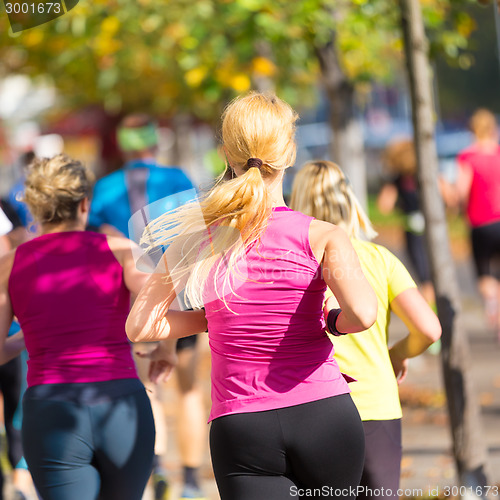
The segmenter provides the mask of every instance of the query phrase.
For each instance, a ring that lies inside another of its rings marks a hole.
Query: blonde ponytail
[[[372,240],[377,234],[373,228],[369,219],[356,197],[348,180],[339,166],[332,162],[317,160],[305,164],[295,176],[292,189],[290,208],[324,221],[338,225],[344,229],[350,237]]]
[[[236,292],[237,285],[245,280],[244,259],[246,250],[257,243],[267,225],[272,207],[268,184],[279,180],[283,171],[295,162],[296,149],[294,137],[297,116],[290,106],[271,94],[252,93],[230,102],[223,115],[222,136],[224,149],[230,168],[239,175],[229,180],[224,180],[228,175],[223,174],[213,188],[200,200],[183,206],[158,218],[147,227],[141,243],[149,247],[175,245],[170,254],[179,253],[176,262],[167,262],[169,273],[176,282],[186,280],[185,295],[192,307],[202,307],[207,299],[207,289],[214,290],[213,298],[223,299],[227,306],[226,296]]]

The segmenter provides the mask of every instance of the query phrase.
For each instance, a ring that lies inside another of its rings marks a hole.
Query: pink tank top
[[[26,346],[29,355],[27,381],[29,386],[48,384],[94,382],[137,377],[125,331],[125,323],[129,309],[129,292],[124,284],[123,269],[110,249],[105,235],[83,231],[54,233],[43,235],[19,246],[16,251],[15,258],[9,281],[9,291],[14,313],[18,318],[24,334]]]
[[[259,242],[247,251],[247,276],[244,282],[236,284],[226,298],[229,308],[218,298],[205,304],[212,358],[212,405],[210,420],[227,414],[262,411],[296,405],[350,392],[348,385],[333,357],[333,345],[326,335],[322,309],[326,285],[321,276],[320,267],[309,244],[309,228],[312,218],[284,207],[274,208],[269,224]]]
[[[459,154],[458,159],[460,163],[472,169],[472,183],[467,208],[467,212],[468,218],[472,227],[477,227],[486,224],[492,223],[500,220],[500,145],[493,154],[482,153],[474,144]]]

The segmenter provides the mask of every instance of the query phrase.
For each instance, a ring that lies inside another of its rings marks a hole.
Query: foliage
[[[314,46],[328,42],[335,29],[346,75],[361,88],[369,82],[390,80],[402,56],[402,47],[399,26],[399,14],[394,2],[385,0],[236,0],[146,0],[80,0],[79,4],[67,14],[51,22],[15,35],[9,34],[7,16],[0,16],[0,74],[17,73],[49,76],[70,106],[77,106],[89,103],[102,103],[111,111],[142,109],[165,114],[188,112],[207,121],[219,116],[222,105],[235,95],[263,85],[270,85],[294,105],[310,103],[313,98],[319,72]],[[475,26],[468,14],[450,10],[450,3],[466,3],[473,0],[422,0],[435,51],[441,46],[451,57],[458,56]],[[451,28],[443,29],[446,21]]]

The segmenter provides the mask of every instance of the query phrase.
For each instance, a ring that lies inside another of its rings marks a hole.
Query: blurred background
[[[89,2],[84,0],[63,16],[41,26],[13,34],[6,15],[0,17],[0,194],[4,194],[18,175],[17,159],[29,149],[42,156],[62,150],[89,163],[100,176],[122,166],[115,135],[116,126],[125,114],[138,111],[152,113],[161,125],[161,158],[164,163],[182,166],[200,184],[222,169],[215,151],[220,111],[231,98],[250,89],[274,90],[297,109],[301,117],[298,129],[299,154],[297,164],[314,157],[335,158],[335,136],[343,136],[347,127],[351,126],[351,163],[363,161],[369,193],[376,191],[383,173],[379,153],[393,137],[411,135],[410,102],[405,78],[399,12],[392,2],[357,0],[304,0],[293,2],[250,0],[198,0],[194,9],[191,1],[114,0]],[[454,155],[470,141],[466,122],[476,107],[486,107],[500,113],[500,63],[498,53],[498,15],[493,4],[468,0],[426,0],[422,2],[428,32],[433,69],[438,149],[442,170],[452,177]],[[331,59],[337,65],[335,77],[345,89],[341,104],[331,96],[332,83],[322,50],[333,44]],[[357,168],[342,164],[347,171]]]

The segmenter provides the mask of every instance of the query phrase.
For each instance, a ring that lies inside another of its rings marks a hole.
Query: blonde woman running
[[[14,358],[26,347],[29,356],[26,391],[23,398],[22,443],[26,460],[37,490],[43,500],[94,500],[99,497],[108,500],[141,500],[152,467],[155,430],[150,403],[143,385],[138,379],[125,332],[125,322],[129,311],[130,293],[138,293],[149,276],[136,270],[129,240],[85,231],[93,176],[81,163],[64,155],[58,155],[50,159],[37,159],[30,167],[26,180],[25,201],[42,234],[0,258],[0,364]],[[6,338],[14,315],[18,318],[22,331]],[[165,373],[172,368],[166,359],[161,362]]]
[[[378,299],[378,313],[376,323],[365,331],[357,334],[335,338],[335,356],[342,371],[346,371],[358,381],[352,385],[352,395],[363,421],[366,450],[364,468],[358,498],[375,498],[373,491],[378,491],[383,498],[397,497],[400,475],[401,449],[401,419],[402,415],[397,385],[405,379],[409,359],[421,353],[440,337],[441,331],[438,319],[416,287],[415,283],[402,263],[384,247],[361,239],[377,236],[369,220],[361,207],[341,169],[334,163],[327,161],[314,161],[304,165],[294,179],[290,205],[296,210],[338,225],[346,230],[360,259],[362,268]],[[390,311],[394,312],[402,319],[409,331],[408,335],[388,349],[387,343]],[[336,314],[337,301],[332,296],[327,302],[328,320]]]
[[[185,289],[186,296],[196,310],[180,312],[170,307],[175,297],[179,266],[165,258],[166,269],[158,268],[139,295],[127,321],[127,333],[132,341],[162,340],[208,331],[212,356],[212,399],[210,441],[212,462],[221,500],[295,499],[317,488],[353,499],[361,475],[364,443],[361,421],[349,394],[349,388],[332,355],[332,345],[326,335],[322,309],[327,284],[334,292],[342,309],[336,321],[340,332],[358,332],[371,326],[376,316],[376,297],[361,270],[358,258],[345,232],[337,227],[291,210],[285,206],[282,191],[284,171],[294,163],[296,151],[294,136],[297,115],[287,104],[271,94],[253,93],[234,100],[224,112],[222,127],[223,145],[230,171],[229,180],[219,184],[197,205],[190,205],[162,217],[149,228],[160,244],[183,248],[189,254],[181,257],[181,265],[187,260],[191,270]],[[161,341],[156,352],[160,358],[163,349]]]

